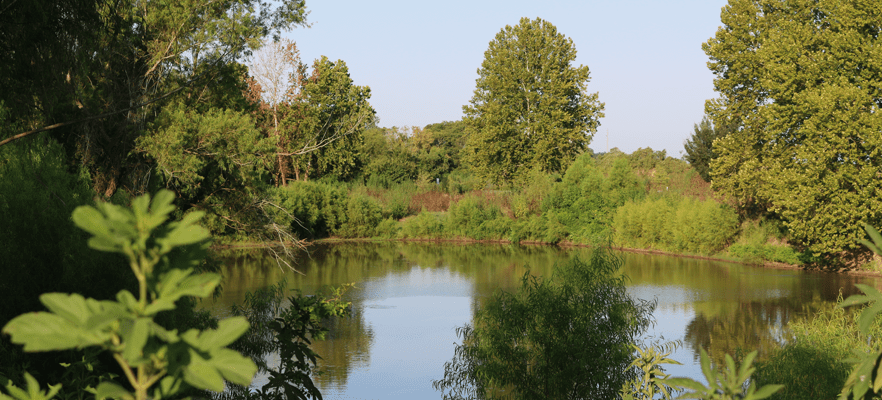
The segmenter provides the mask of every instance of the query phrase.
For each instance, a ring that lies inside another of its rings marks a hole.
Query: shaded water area
[[[470,323],[473,313],[497,289],[516,291],[526,270],[536,275],[550,275],[553,265],[575,256],[586,256],[590,250],[542,246],[530,247],[478,244],[346,243],[313,246],[294,262],[301,275],[280,267],[259,249],[224,251],[224,296],[203,305],[219,316],[227,314],[231,304],[241,303],[246,293],[288,279],[289,287],[311,294],[323,285],[356,284],[345,296],[353,305],[352,316],[332,323],[328,340],[314,343],[316,351],[324,358],[320,365],[325,373],[314,380],[326,399],[440,399],[442,395],[431,388],[431,380],[443,377],[443,364],[452,358],[457,340],[455,328]],[[645,339],[681,340],[683,345],[672,357],[685,365],[666,368],[670,374],[702,380],[697,354],[702,346],[716,359],[740,350],[746,352],[758,349],[762,354],[777,346],[787,321],[795,315],[814,311],[825,303],[835,302],[841,290],[843,297],[855,293],[854,283],[866,283],[879,287],[880,279],[829,273],[771,269],[708,260],[618,252],[624,262],[623,271],[630,279],[628,293],[642,299],[657,299],[656,322]]]

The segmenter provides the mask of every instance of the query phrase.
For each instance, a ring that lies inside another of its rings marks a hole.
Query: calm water
[[[258,250],[227,252],[223,297],[204,305],[223,316],[232,304],[241,302],[245,293],[288,278],[289,286],[309,294],[322,286],[353,282],[357,285],[346,296],[353,305],[353,316],[334,323],[329,340],[316,343],[316,350],[324,359],[321,365],[325,373],[315,380],[326,399],[440,399],[440,393],[433,390],[430,382],[443,376],[443,364],[451,359],[457,339],[454,328],[470,323],[474,311],[497,289],[516,290],[525,271],[540,275],[550,274],[553,265],[589,250],[489,245],[390,243],[350,243],[310,247],[310,252],[294,261],[302,275],[281,268]],[[854,283],[880,284],[877,279],[815,272],[768,269],[712,261],[654,255],[619,253],[624,262],[623,272],[630,277],[629,291],[634,297],[658,300],[654,324],[645,339],[681,340],[683,346],[671,357],[685,364],[666,368],[670,374],[703,380],[698,363],[698,349],[703,346],[715,359],[738,349],[768,351],[781,339],[782,328],[792,316],[818,309],[824,303],[835,302],[841,290],[845,297],[855,292]]]

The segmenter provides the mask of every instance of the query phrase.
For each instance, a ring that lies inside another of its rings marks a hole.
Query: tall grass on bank
[[[869,354],[882,351],[882,342],[878,338],[882,337],[882,320],[877,319],[869,335],[864,335],[859,331],[857,320],[859,314],[853,310],[847,310],[835,304],[826,305],[815,315],[796,319],[789,324],[790,336],[784,346],[775,352],[766,360],[757,363],[754,378],[759,384],[772,383],[784,384],[785,388],[770,398],[775,400],[836,399],[854,365],[847,360],[856,352]],[[841,296],[838,303],[842,303]]]

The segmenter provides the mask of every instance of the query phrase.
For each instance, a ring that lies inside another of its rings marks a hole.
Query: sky
[[[308,64],[323,55],[346,63],[354,84],[370,86],[371,102],[383,127],[422,126],[438,122],[459,120],[474,91],[477,73],[489,43],[504,26],[517,24],[521,17],[541,18],[555,25],[559,32],[572,39],[578,53],[575,64],[588,66],[592,75],[587,92],[598,92],[600,101],[605,103],[605,116],[589,147],[599,153],[615,147],[628,153],[643,147],[666,151],[669,156],[680,157],[684,154],[683,145],[703,117],[705,100],[717,97],[713,89],[713,75],[706,66],[708,59],[700,47],[718,30],[724,0],[617,1],[423,0],[331,0],[319,1],[307,0],[309,28],[298,27],[282,35],[297,43],[303,61]]]

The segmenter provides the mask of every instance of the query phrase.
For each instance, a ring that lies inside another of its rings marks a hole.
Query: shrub
[[[376,228],[382,219],[382,215],[381,208],[377,200],[370,196],[355,194],[351,194],[347,203],[345,217],[345,222],[334,233],[340,236],[349,238],[358,237],[362,238],[374,236]]]
[[[271,198],[285,211],[276,211],[274,215],[276,222],[282,225],[289,226],[298,237],[312,239],[326,237],[337,230],[346,218],[345,214],[347,210],[346,192],[342,189],[327,183],[295,181],[289,182],[288,186],[271,189]]]
[[[506,222],[499,221],[491,222],[505,218],[499,206],[487,202],[483,199],[476,196],[468,196],[450,206],[448,214],[447,232],[454,236],[466,237],[480,240],[507,237],[508,226]]]
[[[413,217],[403,220],[401,228],[400,235],[405,238],[440,238],[444,237],[447,215],[443,213],[431,212],[423,212]]]
[[[401,223],[395,220],[387,218],[380,222],[377,226],[375,230],[375,236],[386,239],[391,239],[396,238],[401,230]]]
[[[669,245],[672,250],[704,254],[710,254],[723,248],[737,231],[738,225],[738,216],[732,208],[711,200],[701,201],[690,199],[683,199],[678,204],[669,225]]]
[[[617,398],[622,384],[636,376],[636,369],[631,366],[631,344],[648,326],[653,303],[633,299],[626,293],[623,276],[617,275],[622,261],[604,250],[596,250],[587,261],[575,258],[564,264],[555,266],[553,275],[548,279],[524,274],[519,291],[513,293],[497,290],[484,306],[476,310],[473,324],[456,329],[463,342],[456,347],[453,360],[445,364],[444,378],[433,382],[435,389],[443,392],[444,398],[511,398],[516,399]]]

